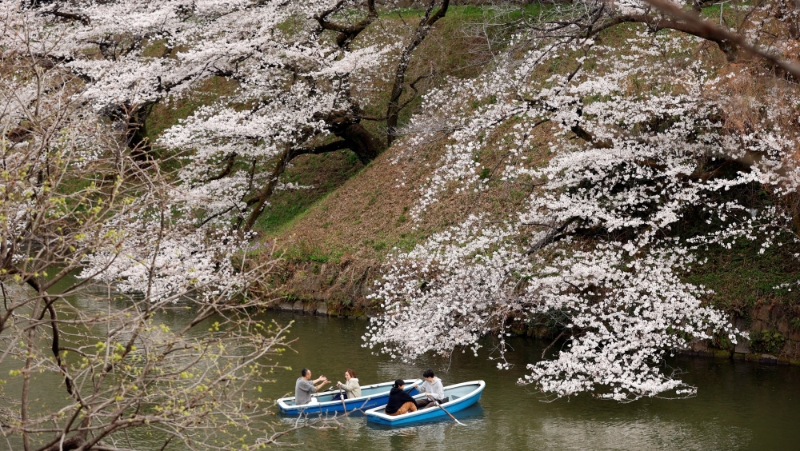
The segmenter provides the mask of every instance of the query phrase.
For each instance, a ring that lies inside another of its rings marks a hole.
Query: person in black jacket
[[[390,391],[388,402],[385,408],[386,415],[395,416],[409,412],[413,412],[417,410],[415,401],[404,389],[404,382],[401,378],[395,381],[393,388]]]

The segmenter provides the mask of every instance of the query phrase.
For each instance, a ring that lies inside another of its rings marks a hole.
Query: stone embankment
[[[726,358],[761,362],[767,364],[800,364],[800,305],[789,306],[776,302],[757,305],[751,309],[746,317],[741,317],[734,320],[735,327],[740,330],[747,330],[750,336],[750,340],[741,340],[735,345],[722,346],[718,343],[710,343],[706,341],[699,341],[693,342],[690,350],[685,351],[686,354],[721,358]]]
[[[324,262],[288,263],[278,271],[276,283],[279,287],[279,298],[273,306],[279,310],[300,312],[311,314],[334,316],[346,316],[362,318],[376,315],[375,302],[366,297],[371,293],[378,275],[379,261],[358,261],[344,260],[336,263]]]

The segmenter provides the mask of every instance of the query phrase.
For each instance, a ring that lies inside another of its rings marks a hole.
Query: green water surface
[[[301,367],[309,367],[315,376],[324,375],[333,381],[344,380],[344,369],[352,368],[363,385],[403,378],[420,377],[423,370],[433,368],[446,385],[477,379],[485,380],[487,385],[480,403],[456,415],[467,426],[460,426],[448,421],[394,429],[367,423],[363,416],[345,417],[340,428],[325,430],[305,428],[282,439],[305,450],[339,451],[343,450],[645,450],[800,450],[800,367],[768,366],[746,362],[680,356],[669,364],[686,372],[681,378],[699,388],[697,397],[683,400],[650,399],[624,404],[582,396],[547,402],[531,388],[516,385],[517,379],[525,374],[525,363],[536,361],[546,343],[526,338],[511,338],[510,343],[514,350],[507,356],[513,365],[511,370],[501,371],[482,353],[478,358],[469,353],[455,353],[450,360],[432,358],[410,364],[375,355],[361,345],[367,321],[271,312],[263,318],[285,324],[294,321],[290,337],[298,339],[278,362],[293,369],[277,373],[275,382],[258,395],[268,402],[292,392]],[[156,449],[162,442],[145,430],[139,429],[128,434],[132,444],[138,450]],[[48,389],[35,394],[41,405],[62,403],[65,397],[59,381],[55,376]],[[277,428],[294,425],[294,419],[276,414]],[[0,441],[0,448],[21,449],[13,439]],[[8,375],[7,361],[0,368],[2,375]],[[174,318],[174,327],[180,326],[182,318]],[[169,449],[180,450],[182,444],[172,444]]]

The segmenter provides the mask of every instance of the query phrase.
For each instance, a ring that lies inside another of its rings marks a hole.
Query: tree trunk
[[[405,77],[413,53],[426,37],[434,23],[445,16],[449,5],[449,0],[443,0],[442,5],[434,15],[430,15],[436,1],[432,1],[429,7],[413,35],[412,39],[404,49],[400,56],[391,93],[387,110],[387,146],[391,145],[396,136],[396,131],[399,119],[399,113],[408,102],[401,106],[399,102],[404,91]]]
[[[254,206],[244,225],[244,231],[250,231],[263,210],[268,200],[271,196],[278,182],[279,177],[281,176],[291,158],[291,149],[286,149],[277,161],[270,178],[268,182],[257,196],[249,200],[247,203]]]
[[[127,124],[126,123],[127,130],[126,134],[128,147],[131,149],[131,155],[135,161],[146,161],[150,155],[152,149],[147,135],[146,122],[153,108],[154,104],[148,104],[137,108],[126,118]]]
[[[315,119],[324,120],[328,125],[331,132],[346,141],[347,145],[358,157],[363,164],[367,164],[377,157],[382,149],[380,141],[360,124],[360,113],[356,107],[351,110],[344,110],[334,111],[325,115],[315,115]]]
[[[297,148],[285,150],[276,162],[269,180],[260,192],[246,201],[247,205],[253,208],[243,226],[243,231],[250,231],[258,218],[262,213],[269,199],[273,193],[281,176],[289,163],[298,156],[308,154],[321,154],[350,148],[365,165],[377,156],[380,144],[377,139],[359,124],[354,124],[341,131],[342,137],[346,136],[349,138],[312,148]],[[244,219],[240,219],[237,228],[239,227]]]
[[[358,157],[362,164],[366,165],[377,157],[381,149],[381,145],[380,141],[360,124],[356,122],[335,135],[345,140],[348,146]]]

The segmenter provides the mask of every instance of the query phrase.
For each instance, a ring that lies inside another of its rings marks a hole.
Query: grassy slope
[[[528,194],[525,189],[492,181],[490,194],[446,194],[440,202],[433,205],[418,223],[413,223],[407,214],[418,198],[415,190],[429,175],[430,169],[442,153],[446,141],[441,141],[407,154],[402,139],[366,168],[348,151],[298,159],[286,173],[286,181],[313,186],[305,190],[280,192],[273,196],[271,207],[260,218],[255,227],[265,241],[275,240],[285,252],[287,266],[273,286],[289,298],[311,299],[328,302],[332,310],[362,311],[368,305],[363,299],[371,280],[379,276],[378,266],[393,248],[409,249],[432,233],[456,223],[473,211],[509,211]],[[773,248],[760,255],[758,244],[743,242],[728,250],[712,247],[706,255],[709,261],[686,276],[689,281],[711,288],[716,294],[708,300],[744,319],[746,326],[754,331],[754,350],[774,352],[785,337],[800,341],[800,293],[773,289],[777,285],[794,279],[800,268],[791,254],[800,250],[787,247]],[[486,11],[477,7],[453,7],[416,52],[407,80],[432,71],[467,79],[477,75],[490,56],[485,50],[476,52],[483,44],[479,38],[465,36],[461,31],[464,24],[477,21]],[[179,119],[188,116],[197,106],[219,94],[230,92],[231,85],[213,79],[204,94],[158,109],[147,129],[153,136]],[[387,85],[371,87],[372,102],[364,108],[367,115],[382,116],[388,97]],[[380,18],[384,25],[415,25],[420,11],[404,10]],[[714,66],[726,70],[723,56],[714,45],[704,45],[696,57],[707,58]],[[630,28],[617,27],[602,34],[603,43],[623,45],[630,34]],[[502,156],[485,153],[479,161],[490,168]],[[434,77],[420,84],[423,91],[442,83],[442,78]],[[416,99],[400,118],[405,122],[420,104]],[[365,126],[380,135],[382,122],[364,122]],[[548,139],[548,127],[542,127],[536,139]],[[489,140],[504,138],[502,126]],[[536,159],[545,162],[549,155],[532,155]],[[720,12],[709,8],[704,14],[715,16]],[[537,14],[534,5],[526,13]],[[557,63],[550,71],[561,70]],[[402,175],[405,187],[397,181]],[[371,32],[381,33],[376,26]]]
[[[501,187],[496,183],[492,194],[479,196],[448,194],[428,212],[421,222],[414,224],[408,219],[408,211],[418,197],[413,188],[430,174],[426,163],[434,164],[443,151],[444,142],[436,143],[415,154],[412,161],[391,162],[404,150],[402,139],[372,164],[363,169],[335,190],[320,199],[287,227],[269,237],[276,238],[286,246],[290,260],[296,263],[311,262],[311,270],[299,264],[301,278],[318,277],[325,280],[311,285],[314,290],[335,290],[336,278],[331,276],[331,266],[351,265],[355,262],[379,263],[393,248],[408,249],[431,233],[457,222],[472,211],[506,209],[527,193],[519,191],[517,196],[507,194],[510,187]],[[732,249],[710,248],[705,255],[709,260],[687,275],[687,280],[714,290],[709,300],[733,315],[744,319],[739,324],[750,329],[753,336],[752,347],[754,352],[787,353],[788,339],[800,340],[800,292],[773,288],[783,283],[795,281],[800,265],[792,255],[800,251],[796,245],[771,248],[761,255],[759,243],[739,242]],[[441,27],[431,40],[443,53],[435,56],[440,61],[451,62],[451,66],[471,66],[462,55],[449,54],[446,50],[457,52],[469,43],[460,41],[451,28]],[[353,300],[348,297],[328,297],[299,292],[295,288],[303,289],[303,284],[288,283],[293,296],[339,304],[342,298],[349,308]],[[606,43],[624,43],[630,31],[619,26],[602,36]],[[706,46],[703,52],[709,60],[726,70],[720,53],[714,46]],[[481,162],[487,167],[497,155],[484,155]],[[432,46],[420,48],[420,55],[431,56]],[[404,177],[405,187],[399,187],[396,180],[401,173]],[[540,139],[547,139],[544,128]],[[546,161],[547,155],[538,155],[541,160]]]
[[[289,248],[289,257],[295,260],[327,261],[328,257],[338,258],[347,253],[379,258],[396,245],[407,248],[426,235],[427,227],[412,231],[406,213],[414,201],[412,193],[395,188],[398,169],[374,168],[366,178],[351,178],[362,170],[362,166],[348,150],[331,155],[312,156],[293,162],[293,168],[287,172],[287,180],[314,187],[308,190],[278,193],[272,197],[271,206],[254,227],[269,239],[277,239]],[[452,6],[416,51],[406,77],[407,83],[432,72],[438,75],[423,80],[417,85],[421,93],[440,85],[444,75],[466,79],[477,76],[492,56],[481,38],[464,34],[464,27],[496,14],[491,10],[474,6]],[[384,29],[401,30],[406,37],[418,23],[423,13],[420,9],[403,9],[382,14],[379,21],[364,32],[364,41],[380,40]],[[391,86],[385,83],[366,87],[362,95],[370,100],[363,108],[367,117],[380,117],[385,114]],[[531,16],[539,14],[541,5],[531,4],[506,16],[508,20],[520,18],[523,14]],[[384,137],[385,122],[363,121],[363,125],[377,136]],[[400,115],[400,124],[406,123],[421,101],[417,96]],[[385,212],[378,213],[373,224],[368,210]],[[401,103],[410,98],[411,90],[407,88]],[[331,193],[340,188],[345,190],[330,198]],[[378,180],[373,188],[367,188],[371,180]],[[427,154],[421,157],[431,163],[435,163]],[[305,214],[317,211],[305,220]],[[437,155],[440,148],[429,150]],[[394,66],[386,66],[390,72]]]
[[[361,258],[380,258],[395,245],[407,249],[432,230],[440,230],[444,224],[453,222],[456,218],[418,225],[416,230],[409,221],[408,212],[416,198],[410,188],[400,188],[396,180],[401,172],[407,176],[406,187],[418,185],[429,174],[418,162],[435,163],[442,151],[441,142],[397,165],[390,164],[389,160],[402,151],[402,139],[365,170],[347,150],[328,157],[312,156],[295,164],[290,176],[300,183],[315,185],[311,190],[279,193],[273,197],[272,208],[259,220],[256,229],[270,239],[277,239],[284,244],[293,260],[327,261],[326,255],[335,259],[343,255],[356,254]],[[490,55],[473,50],[482,48],[477,38],[464,36],[463,25],[480,20],[486,12],[483,8],[464,6],[450,8],[446,17],[442,19],[416,52],[406,78],[410,81],[433,71],[441,75],[469,78],[477,75]],[[382,24],[368,29],[366,39],[372,39],[385,27],[399,29],[416,26],[422,11],[405,9],[381,17]],[[390,85],[369,86],[370,103],[364,106],[366,116],[380,117],[385,114]],[[405,123],[421,102],[418,96],[401,112],[400,123]],[[442,77],[434,76],[418,84],[422,92],[443,83]],[[384,123],[365,121],[364,125],[379,137],[384,135]],[[527,15],[537,13],[537,6],[530,5],[526,10]],[[439,211],[441,216],[452,217],[457,211]],[[313,175],[321,170],[328,174]],[[408,90],[402,102],[410,96]]]

